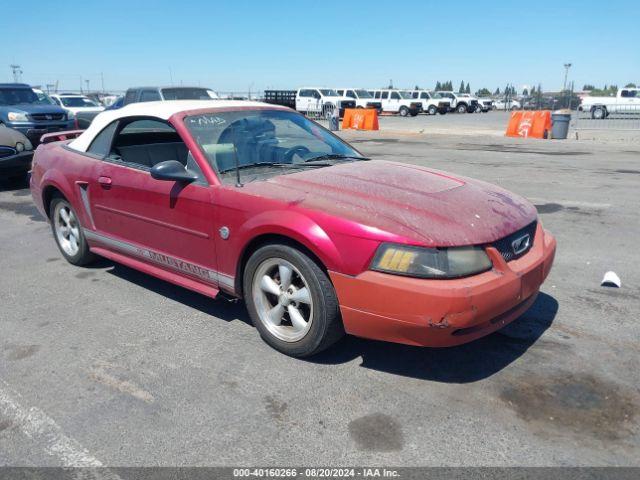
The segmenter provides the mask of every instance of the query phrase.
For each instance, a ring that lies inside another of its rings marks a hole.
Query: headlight
[[[28,118],[26,113],[20,112],[9,112],[8,115],[8,120],[11,121],[15,121],[24,122],[28,121]]]
[[[15,146],[17,152],[23,152],[25,149],[25,145],[21,142],[17,142]]]
[[[371,269],[382,272],[422,278],[453,278],[466,276],[479,273],[488,270],[492,267],[492,263],[482,248],[473,246],[448,248],[428,248],[384,243],[378,249],[371,264]]]

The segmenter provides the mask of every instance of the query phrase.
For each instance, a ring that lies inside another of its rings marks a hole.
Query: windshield
[[[440,99],[445,98],[440,93],[436,92],[429,92],[430,97],[436,99]]]
[[[224,183],[234,183],[236,176],[236,160],[242,170],[241,174],[243,182],[269,178],[276,175],[298,171],[302,168],[316,168],[333,164],[339,161],[352,161],[363,158],[357,151],[323,128],[296,112],[279,110],[232,111],[230,112],[214,112],[186,117],[185,124],[211,165]]]
[[[337,92],[335,90],[329,89],[320,89],[320,93],[321,92],[323,96],[338,96]]]
[[[36,91],[34,90],[38,98],[38,102],[39,104],[50,105],[57,105],[47,94],[41,91]]]
[[[205,88],[200,88],[176,87],[174,88],[163,88],[162,93],[165,100],[209,100],[216,97],[211,94],[215,95],[213,92]]]
[[[401,98],[406,99],[412,99],[413,97],[411,92],[405,91],[401,91],[400,94]]]
[[[28,88],[0,88],[0,105],[36,104],[41,103],[38,98],[38,97],[34,91]]]
[[[373,98],[373,97],[367,90],[357,89],[359,90],[355,90],[355,92],[360,99],[367,98]]]
[[[96,103],[87,98],[79,97],[59,97],[62,104],[66,107],[99,107]]]

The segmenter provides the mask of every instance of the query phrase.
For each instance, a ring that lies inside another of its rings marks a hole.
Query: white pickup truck
[[[409,92],[414,99],[419,100],[422,104],[422,111],[430,115],[435,115],[436,113],[445,114],[448,112],[451,107],[451,103],[448,98],[444,98],[438,94],[430,92],[426,90],[414,90]]]
[[[397,89],[381,89],[379,90],[370,90],[369,93],[371,93],[376,101],[380,101],[384,112],[396,113],[404,117],[409,116],[407,115],[415,116],[422,111],[422,103],[418,100],[414,100],[409,92],[404,91]]]
[[[469,94],[463,93],[457,93],[449,91],[438,91],[437,93],[441,95],[442,97],[450,99],[451,103],[451,110],[460,113],[473,113],[479,106],[478,99],[474,97]]]
[[[588,96],[583,98],[578,108],[579,111],[590,112],[592,119],[604,119],[612,113],[640,113],[640,88],[623,88],[618,90],[616,97],[592,97]]]
[[[295,100],[295,109],[300,112],[321,114],[324,118],[329,118],[337,107],[338,111],[341,118],[346,108],[355,108],[356,104],[355,99],[339,95],[335,90],[327,88],[312,88],[301,88],[297,90]]]
[[[341,96],[355,100],[356,108],[372,108],[376,109],[380,114],[382,110],[382,106],[380,100],[375,100],[373,96],[367,90],[355,88],[339,88],[334,90]]]

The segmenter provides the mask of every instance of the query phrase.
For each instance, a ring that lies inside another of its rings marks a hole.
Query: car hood
[[[538,217],[535,207],[525,199],[491,184],[423,167],[387,161],[360,161],[273,177],[268,180],[245,184],[245,192],[285,202],[291,207],[306,209],[359,224],[362,228],[353,230],[363,235],[385,239],[392,238],[429,246],[455,246],[490,243],[508,235],[534,221]]]
[[[67,108],[65,109],[74,113],[99,113],[105,110],[104,107],[64,107]]]
[[[18,131],[4,126],[0,126],[0,145],[5,146],[15,147],[17,142],[22,142],[25,146],[29,146],[30,144],[29,140],[22,133]]]
[[[31,114],[34,113],[52,114],[56,114],[65,113],[64,109],[60,107],[55,105],[37,104],[18,104],[14,105],[10,105],[3,108],[14,111],[19,111]]]

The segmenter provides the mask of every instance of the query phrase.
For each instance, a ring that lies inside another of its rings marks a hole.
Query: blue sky
[[[0,82],[13,80],[9,64],[21,64],[24,82],[43,85],[58,82],[61,89],[78,89],[82,80],[89,79],[91,88],[100,88],[102,72],[106,89],[119,90],[136,85],[180,83],[208,86],[219,91],[261,90],[266,87],[291,88],[302,85],[378,87],[390,82],[402,87],[433,87],[436,81],[452,80],[456,89],[461,80],[471,83],[472,91],[484,86],[492,90],[512,82],[516,87],[540,83],[549,91],[562,87],[564,63],[571,62],[570,78],[580,89],[584,83],[611,84],[640,83],[640,11],[637,1],[583,1],[487,2],[460,0],[452,2],[412,1],[395,2],[359,1],[226,1],[182,0],[76,1],[66,0],[27,2],[20,0],[0,0],[0,33]]]

